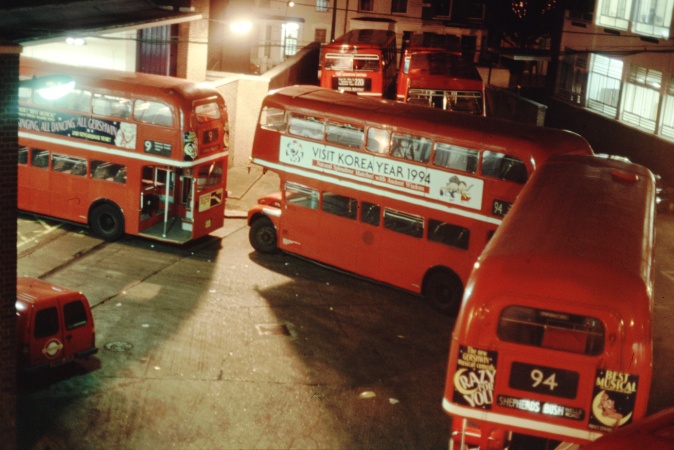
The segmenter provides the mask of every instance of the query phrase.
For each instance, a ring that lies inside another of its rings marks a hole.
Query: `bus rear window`
[[[604,346],[604,327],[602,322],[596,318],[519,306],[509,306],[503,310],[499,319],[497,335],[503,341],[579,354],[594,356],[601,354]]]
[[[220,109],[215,101],[203,104],[197,105],[195,107],[195,112],[196,118],[199,123],[202,123],[222,118],[221,117]]]

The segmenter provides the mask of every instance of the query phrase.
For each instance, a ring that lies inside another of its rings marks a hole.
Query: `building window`
[[[588,58],[588,54],[566,54],[561,64],[558,96],[564,100],[582,106],[586,106],[585,93],[588,77],[587,68]]]
[[[317,0],[316,3],[316,11],[319,12],[328,12],[329,6],[329,1],[327,0]],[[332,0],[335,1],[337,0]]]
[[[633,30],[636,33],[666,39],[670,37],[670,26],[672,19],[672,14],[674,7],[674,0],[653,0],[649,1],[636,1],[634,5]]]
[[[624,87],[624,97],[622,105],[622,121],[648,132],[655,133],[657,116],[659,105],[660,91],[662,83],[662,73],[652,69],[631,65],[629,78]]]
[[[290,23],[283,24],[283,36],[284,56],[289,57],[295,55],[297,52],[298,35],[299,25],[292,22]]]
[[[374,0],[359,0],[358,5],[358,10],[362,12],[373,12]]]
[[[391,13],[403,13],[403,14],[407,13],[407,0],[392,0],[391,7]]]
[[[613,118],[617,118],[617,111],[621,80],[622,76],[623,64],[622,60],[608,58],[602,55],[595,54],[592,58],[591,69],[589,74],[587,107],[592,110]]]
[[[664,96],[664,102],[662,114],[662,127],[661,132],[662,136],[670,140],[674,140],[674,74],[670,78],[668,87]]]
[[[327,31],[326,29],[315,29],[314,42],[315,42],[326,43]]]
[[[597,25],[605,26],[622,30],[628,30],[632,7],[632,0],[598,0],[597,13]]]

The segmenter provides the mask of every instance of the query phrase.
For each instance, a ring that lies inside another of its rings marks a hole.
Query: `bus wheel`
[[[462,282],[452,273],[445,271],[438,271],[429,275],[424,286],[424,295],[430,302],[432,306],[444,314],[455,315],[458,313],[463,292]]]
[[[125,226],[124,221],[124,217],[120,209],[115,205],[106,203],[97,206],[91,211],[89,220],[91,228],[95,235],[107,241],[112,241],[121,237],[124,233]]]
[[[278,251],[277,242],[277,232],[272,222],[268,218],[264,217],[254,221],[250,226],[249,235],[249,241],[255,250],[262,253],[272,254]]]

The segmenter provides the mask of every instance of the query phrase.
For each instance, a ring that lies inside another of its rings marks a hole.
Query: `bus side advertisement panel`
[[[432,169],[398,160],[353,151],[287,136],[281,136],[279,159],[281,163],[362,182],[368,179],[371,184],[411,194],[419,195],[446,203],[476,210],[481,210],[485,183],[481,179]]]

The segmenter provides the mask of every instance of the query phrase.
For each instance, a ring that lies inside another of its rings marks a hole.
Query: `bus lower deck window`
[[[322,199],[322,211],[345,218],[352,219],[356,219],[358,210],[357,205],[357,200],[349,197],[329,192],[324,192]]]
[[[429,219],[429,225],[428,240],[441,243],[449,246],[467,250],[469,246],[470,229],[433,219]]]
[[[305,207],[312,209],[318,209],[318,204],[319,194],[317,190],[296,183],[288,182],[285,185],[285,198],[287,203],[288,203]]]
[[[384,227],[388,229],[399,233],[408,235],[413,237],[420,238],[423,236],[424,222],[423,218],[421,217],[406,213],[389,209],[385,209],[384,214]]]

